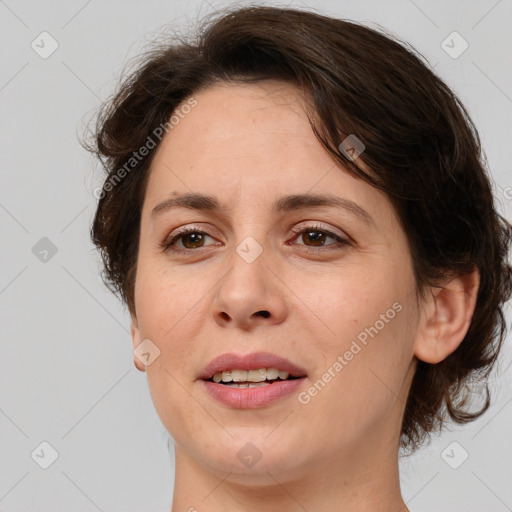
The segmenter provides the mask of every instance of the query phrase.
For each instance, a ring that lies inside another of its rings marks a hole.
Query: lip
[[[255,370],[261,368],[274,368],[285,371],[295,377],[302,377],[306,376],[306,371],[302,368],[294,364],[290,361],[284,358],[268,352],[254,352],[246,355],[231,353],[222,354],[216,357],[203,369],[198,378],[204,380],[212,378],[215,373],[234,369],[247,370]]]
[[[204,368],[199,377],[207,392],[214,398],[221,403],[235,409],[252,409],[264,407],[296,391],[306,380],[306,373],[304,369],[281,357],[267,352],[257,352],[243,355],[231,353],[223,354],[215,358]],[[265,386],[249,388],[236,388],[209,381],[215,373],[233,369],[252,370],[261,368],[275,368],[285,371],[296,378],[292,380],[277,380]]]
[[[292,380],[276,381],[265,386],[250,388],[235,388],[226,386],[206,380],[200,381],[210,395],[221,403],[233,409],[253,409],[265,407],[282,398],[295,392],[305,381],[307,377],[302,377]]]

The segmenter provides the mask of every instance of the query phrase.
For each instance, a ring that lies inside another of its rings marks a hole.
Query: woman
[[[471,380],[485,378],[493,367],[506,333],[502,307],[511,294],[511,269],[507,262],[512,228],[497,212],[481,154],[478,135],[464,107],[446,85],[409,49],[374,30],[349,22],[294,9],[247,7],[224,12],[201,27],[199,39],[167,44],[144,56],[141,64],[99,114],[94,150],[107,170],[91,234],[105,262],[105,282],[129,306],[135,366],[146,373],[155,409],[175,443],[175,478],[172,512],[238,510],[408,511],[399,489],[398,450],[412,452],[448,419],[464,424],[482,415],[491,403],[488,391],[480,408],[465,400]]]

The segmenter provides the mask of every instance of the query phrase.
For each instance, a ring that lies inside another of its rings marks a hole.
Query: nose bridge
[[[236,273],[240,272],[245,278],[250,279],[256,284],[261,284],[263,279],[267,279],[269,272],[268,267],[272,266],[275,258],[272,252],[271,233],[273,230],[272,220],[268,213],[262,214],[260,210],[262,205],[259,206],[253,202],[245,202],[250,206],[244,210],[242,214],[237,215],[233,223],[234,251],[232,255],[231,264],[236,267]]]
[[[240,192],[238,197],[237,212],[233,219],[232,223],[234,247],[236,254],[233,255],[233,264],[235,263],[250,265],[257,263],[256,267],[260,270],[263,261],[268,260],[270,254],[264,254],[270,250],[269,241],[269,234],[272,228],[272,220],[263,204],[247,198]]]
[[[270,318],[270,321],[281,321],[285,312],[285,301],[282,295],[282,289],[276,281],[275,272],[268,270],[272,265],[273,258],[269,244],[260,241],[263,233],[263,229],[258,230],[258,234],[252,231],[255,236],[249,234],[252,230],[244,230],[241,222],[235,233],[241,234],[242,238],[234,247],[228,263],[230,267],[220,280],[216,288],[214,300],[212,306],[214,316],[217,322],[233,322],[240,327],[249,325],[257,319]],[[259,240],[255,237],[259,236]]]
[[[270,256],[269,251],[268,244],[262,243],[253,236],[249,235],[244,237],[234,248],[230,258],[230,263],[231,267],[226,277],[225,284],[227,284],[243,296],[249,294],[255,298],[262,295],[266,287],[265,282],[268,278],[266,267],[269,263]]]

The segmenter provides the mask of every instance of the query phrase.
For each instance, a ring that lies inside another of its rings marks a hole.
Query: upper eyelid
[[[294,232],[303,229],[314,229],[328,231],[341,237],[345,237],[349,238],[349,235],[344,230],[322,223],[322,221],[314,220],[306,220],[298,223],[294,223],[291,227],[287,229],[287,232]],[[192,223],[190,224],[186,224],[175,229],[169,233],[168,237],[177,236],[191,230],[204,231],[206,234],[211,236],[210,232],[219,233],[218,229],[209,227],[205,227],[200,223],[198,224]]]
[[[341,238],[350,238],[348,234],[344,231],[329,225],[324,225],[319,221],[303,221],[289,229],[293,232],[309,229],[329,232]]]

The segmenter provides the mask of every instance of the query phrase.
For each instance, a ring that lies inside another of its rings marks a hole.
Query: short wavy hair
[[[102,163],[106,174],[90,234],[102,257],[104,283],[135,313],[134,294],[141,212],[153,150],[145,157],[133,161],[133,156],[161,126],[165,126],[178,107],[195,93],[217,83],[254,83],[274,78],[297,86],[312,106],[308,116],[314,134],[344,170],[387,193],[409,243],[418,297],[425,297],[425,290],[451,275],[479,270],[480,284],[474,313],[468,332],[459,347],[439,364],[418,363],[404,411],[399,446],[414,452],[435,429],[440,430],[448,417],[460,424],[472,421],[485,412],[491,403],[487,380],[496,361],[506,333],[504,306],[511,294],[511,268],[507,258],[512,238],[512,226],[498,213],[478,133],[461,101],[432,70],[422,55],[392,35],[356,23],[298,9],[255,6],[228,9],[205,18],[194,35],[173,37],[143,53],[135,69],[122,79],[117,91],[98,110],[91,140],[82,142]],[[485,403],[477,411],[468,411],[470,382],[480,379],[485,385]],[[340,143],[351,133],[365,144],[365,150],[355,162],[340,150]],[[359,158],[370,169],[371,175],[358,166]],[[132,168],[125,167],[132,157]]]

